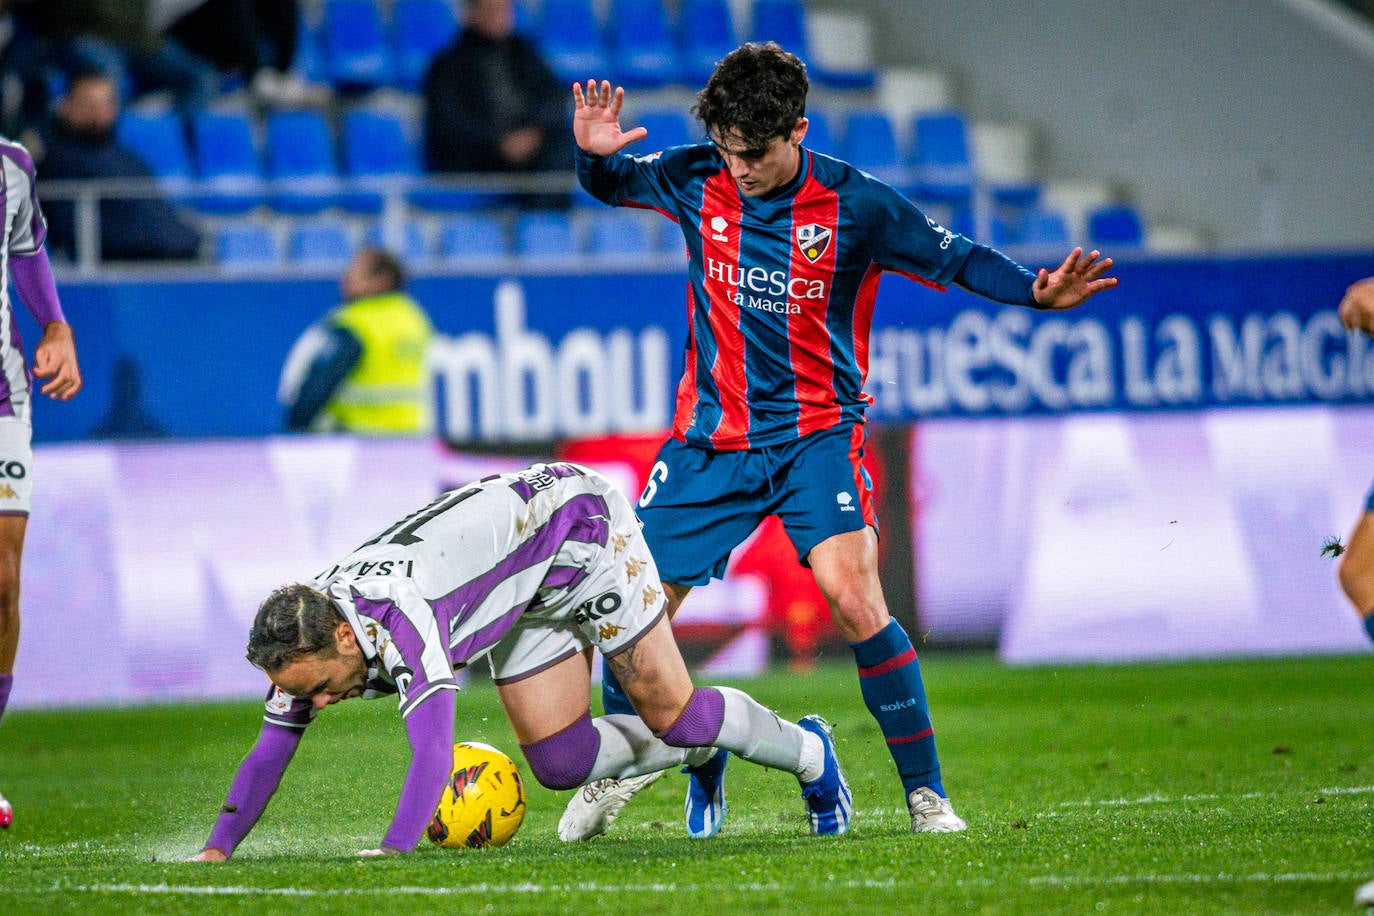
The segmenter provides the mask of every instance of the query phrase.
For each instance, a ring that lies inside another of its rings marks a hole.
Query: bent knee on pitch
[[[522,744],[521,748],[532,773],[542,786],[556,790],[575,788],[584,784],[595,763],[601,740],[588,711],[570,726],[552,736],[530,744]]]

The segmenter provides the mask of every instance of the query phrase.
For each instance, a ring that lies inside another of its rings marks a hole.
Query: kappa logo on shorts
[[[641,575],[645,567],[645,561],[631,557],[626,559],[625,564],[625,570],[627,578],[627,582],[632,581]]]
[[[796,228],[795,233],[799,250],[809,262],[814,263],[826,252],[833,237],[833,230],[818,224],[808,224]]]
[[[836,500],[841,512],[851,511],[855,511],[855,507],[853,504],[853,496],[847,492],[842,491],[836,494]]]
[[[597,635],[599,640],[604,641],[611,639],[623,631],[625,628],[615,624],[607,623],[601,623],[598,628]]]
[[[0,484],[0,499],[17,499],[19,494],[8,484]]]

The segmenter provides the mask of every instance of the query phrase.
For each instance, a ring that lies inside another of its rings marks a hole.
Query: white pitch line
[[[41,890],[47,892],[160,894],[175,895],[317,897],[398,895],[447,896],[473,894],[535,894],[580,892],[605,893],[656,893],[692,891],[719,892],[720,885],[658,883],[617,885],[592,882],[581,882],[574,884],[543,885],[530,883],[510,884],[481,883],[457,887],[402,886],[398,887],[317,889],[307,888],[270,888],[247,886],[186,885],[117,883],[107,884],[53,884]],[[897,882],[889,880],[851,880],[840,882],[825,882],[826,888],[847,889],[893,889]],[[733,890],[771,893],[786,889],[784,885],[773,883],[748,883],[730,886]]]
[[[1104,807],[1121,807],[1226,800],[1251,800],[1259,798],[1283,796],[1293,794],[1288,791],[1276,792],[1250,792],[1237,794],[1203,793],[1169,796],[1153,794],[1131,798],[1122,798],[1058,802],[1056,807],[1060,809],[1070,809]],[[1332,795],[1352,795],[1374,793],[1374,786],[1355,786],[1351,787],[1321,787],[1313,790],[1313,794]],[[1051,811],[1043,816],[1057,816],[1059,812]]]
[[[1260,873],[1241,875],[1224,873],[1212,874],[1132,875],[1098,876],[1041,876],[1027,879],[1027,883],[1033,885],[1070,886],[1105,886],[1143,884],[1221,884],[1318,882],[1341,881],[1362,881],[1370,879],[1370,872],[1311,872],[1307,873],[1282,873],[1276,874]]]

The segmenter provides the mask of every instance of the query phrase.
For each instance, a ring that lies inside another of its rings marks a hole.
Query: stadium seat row
[[[593,255],[608,259],[625,259],[670,254],[677,236],[657,214],[602,211],[568,212],[558,211],[527,211],[512,215],[489,212],[466,212],[431,218],[410,218],[400,224],[399,239],[383,235],[382,224],[329,216],[280,220],[234,219],[224,221],[213,234],[217,263],[228,269],[251,270],[290,267],[309,270],[340,270],[360,244],[382,245],[393,249],[412,265],[432,264],[437,261],[465,266],[502,261],[513,257],[555,262]]]
[[[745,36],[753,40],[775,40],[809,61],[807,15],[802,0],[752,0],[747,25],[736,24],[731,0],[681,0],[670,5],[664,0],[608,0],[604,21],[594,0],[539,0],[539,4],[517,3],[517,25],[536,39],[555,74],[567,82],[597,76],[610,78],[629,87],[701,86],[716,62]],[[431,57],[451,40],[459,25],[458,0],[393,0],[387,5],[374,0],[322,0],[318,22],[307,21],[302,33],[301,55],[306,76],[345,90],[364,90],[387,86],[413,90],[421,85]],[[826,67],[812,61],[810,68],[817,83],[835,88],[871,89],[876,79],[872,67]]]

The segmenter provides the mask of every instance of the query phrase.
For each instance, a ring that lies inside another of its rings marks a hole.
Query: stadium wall
[[[1121,265],[1122,288],[1067,316],[992,307],[959,291],[940,294],[893,277],[883,284],[871,354],[875,472],[884,512],[884,560],[893,608],[924,646],[992,645],[1011,663],[1367,651],[1367,642],[1338,589],[1322,540],[1348,532],[1370,483],[1374,436],[1374,342],[1341,330],[1333,308],[1348,282],[1374,273],[1374,252],[1351,256],[1135,261]],[[242,659],[248,619],[270,589],[315,574],[384,525],[452,485],[552,455],[596,464],[633,494],[668,420],[683,331],[680,273],[623,275],[429,276],[413,282],[443,335],[436,361],[449,443],[280,435],[275,381],[293,339],[334,302],[331,281],[174,281],[64,283],[64,298],[78,332],[88,387],[76,401],[37,405],[36,491],[25,560],[24,635],[13,702],[18,706],[135,702],[254,694],[264,682]],[[776,526],[737,551],[729,578],[694,594],[677,626],[696,667],[724,676],[782,661],[805,668],[830,635],[823,607]],[[133,411],[165,434],[126,442],[98,436],[97,428],[118,429]],[[99,678],[71,678],[72,658],[99,659]]]
[[[869,15],[880,60],[885,65],[939,69],[954,76],[956,101],[977,118],[1018,121],[1034,128],[1045,175],[1053,179],[1111,180],[1142,208],[1149,222],[1202,227],[1222,249],[1367,246],[1374,237],[1374,156],[1374,92],[1374,25],[1326,0],[1229,0],[1217,3],[1147,0],[1100,4],[1053,2],[1011,5],[991,0],[944,3],[904,0],[865,0],[842,7]]]

